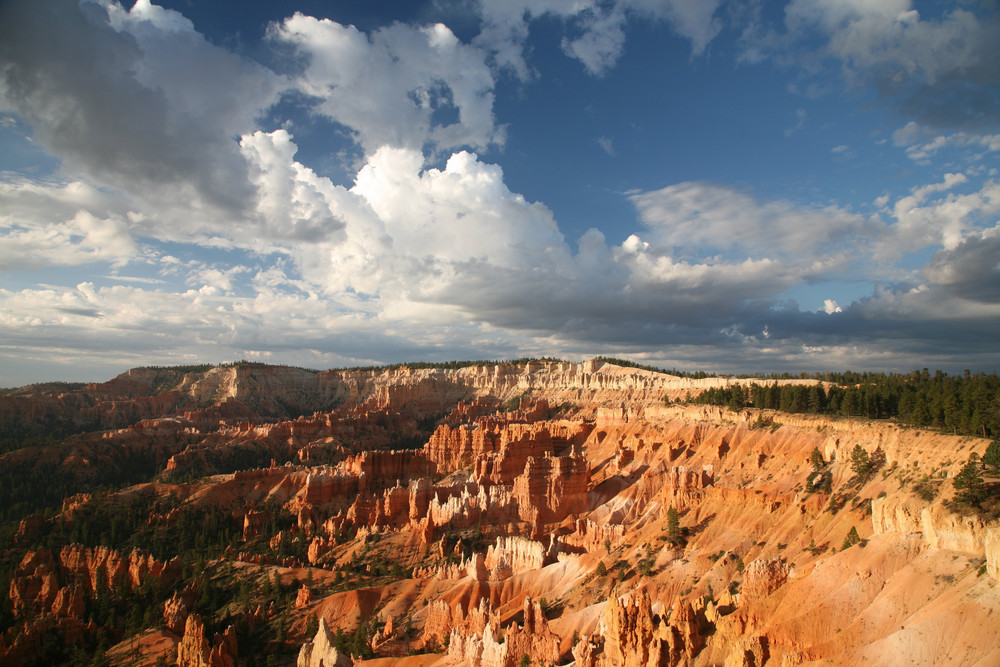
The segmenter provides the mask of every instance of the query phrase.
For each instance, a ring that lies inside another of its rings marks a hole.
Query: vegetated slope
[[[443,369],[378,369],[298,375],[281,369],[248,368],[246,374],[188,373],[175,388],[200,407],[54,446],[47,467],[87,469],[96,453],[137,451],[160,457],[160,479],[116,493],[79,495],[67,500],[58,515],[25,518],[5,556],[10,584],[0,654],[7,663],[81,661],[106,653],[155,660],[157,650],[175,651],[180,664],[342,664],[348,655],[393,663],[503,665],[579,663],[585,665],[995,664],[1000,538],[996,525],[951,500],[953,479],[973,451],[982,455],[988,441],[864,421],[663,402],[732,380],[683,378],[595,361],[584,364],[545,362]],[[289,421],[265,417],[280,398],[290,404],[326,406]],[[24,452],[12,452],[1,463],[12,466]]]

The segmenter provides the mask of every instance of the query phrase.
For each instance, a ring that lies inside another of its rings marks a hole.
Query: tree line
[[[903,374],[887,373],[853,373],[825,374],[824,379],[834,384],[826,386],[819,382],[814,385],[780,385],[776,382],[763,384],[751,383],[749,387],[737,384],[705,390],[696,396],[687,398],[687,402],[725,406],[735,410],[747,408],[771,409],[792,413],[826,414],[873,419],[895,419],[902,423],[918,427],[934,427],[955,433],[980,437],[995,437],[1000,435],[1000,377],[995,373],[972,373],[968,371],[961,375],[949,375],[941,371],[932,374],[926,369]]]

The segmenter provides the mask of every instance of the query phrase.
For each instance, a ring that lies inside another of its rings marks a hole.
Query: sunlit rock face
[[[9,604],[13,620],[0,638],[0,655],[6,665],[40,659],[46,635],[69,646],[90,647],[100,631],[151,659],[165,650],[182,665],[241,665],[252,651],[273,651],[310,667],[382,658],[408,664],[429,653],[444,664],[511,667],[568,663],[593,666],[881,664],[902,658],[915,664],[991,664],[1000,658],[992,640],[1000,533],[994,520],[952,502],[952,480],[971,452],[983,453],[987,441],[873,422],[667,403],[662,398],[712,384],[599,363],[533,363],[463,368],[312,373],[262,367],[186,373],[139,371],[82,390],[75,398],[17,396],[0,415],[12,425],[62,413],[65,423],[113,422],[113,428],[79,434],[62,443],[4,454],[2,464],[29,472],[47,466],[80,481],[50,512],[21,517],[11,526]],[[153,463],[148,479],[105,493],[83,483],[95,475],[122,475],[143,459]],[[139,634],[146,611],[107,625],[109,592],[151,607],[149,632]],[[850,467],[855,446],[886,458],[877,471],[861,480]],[[241,638],[265,636],[264,648]]]

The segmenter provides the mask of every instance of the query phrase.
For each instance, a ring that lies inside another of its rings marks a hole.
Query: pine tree
[[[862,479],[867,478],[871,471],[870,461],[868,453],[859,445],[855,445],[851,455],[851,466],[854,473]]]
[[[810,456],[810,462],[812,467],[815,472],[818,472],[824,468],[826,464],[822,454],[818,448],[814,448]]]
[[[845,538],[844,542],[842,546],[842,550],[845,550],[861,542],[861,538],[857,531],[856,527],[852,526],[851,530],[849,532]]]
[[[982,460],[984,464],[995,469],[1000,468],[1000,439],[994,439],[988,446]]]
[[[986,492],[979,466],[979,459],[977,453],[972,453],[968,461],[954,479],[953,484],[956,491],[956,500],[978,507],[986,497]]]
[[[678,539],[680,534],[679,519],[678,513],[675,507],[670,507],[667,514],[667,527],[669,539],[674,542]]]

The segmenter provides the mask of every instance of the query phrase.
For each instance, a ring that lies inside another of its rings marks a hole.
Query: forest
[[[737,384],[706,390],[695,396],[686,397],[684,402],[725,406],[735,410],[747,408],[770,409],[793,413],[807,413],[873,419],[894,419],[903,424],[919,427],[932,427],[958,434],[989,438],[1000,436],[1000,377],[995,373],[972,373],[967,371],[961,375],[949,375],[941,371],[932,374],[926,369],[903,374],[885,373],[827,373],[819,376],[816,385],[779,385],[775,383],[753,383],[748,387]]]

